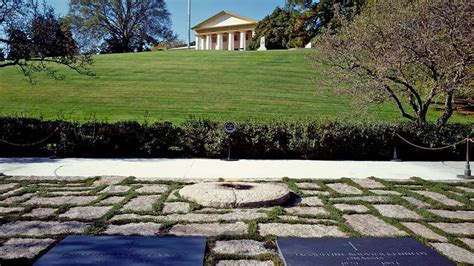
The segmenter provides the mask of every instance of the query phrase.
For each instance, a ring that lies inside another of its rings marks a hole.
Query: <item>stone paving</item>
[[[312,180],[271,179],[258,181],[278,183],[292,190],[292,197],[288,203],[281,207],[243,208],[209,208],[187,201],[178,194],[179,189],[188,184],[175,179],[156,181],[112,176],[91,178],[17,177],[0,177],[0,264],[32,263],[56,243],[68,235],[82,235],[203,236],[208,237],[205,265],[283,265],[277,251],[275,240],[278,236],[308,237],[388,237],[411,236],[455,262],[461,264],[474,264],[474,182],[459,180],[452,182],[432,182],[416,178],[394,181],[374,178],[366,179]]]

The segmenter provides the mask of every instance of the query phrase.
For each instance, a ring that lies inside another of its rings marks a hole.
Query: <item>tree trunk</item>
[[[422,109],[419,110],[419,112],[417,112],[416,122],[419,127],[425,126],[426,122],[427,109],[422,108]]]
[[[447,124],[448,120],[449,120],[453,113],[453,102],[454,98],[453,95],[453,91],[447,93],[445,104],[445,109],[443,115],[439,118],[437,123],[439,127],[441,127]]]

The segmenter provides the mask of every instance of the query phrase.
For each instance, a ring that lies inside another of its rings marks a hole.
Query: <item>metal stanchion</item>
[[[459,145],[466,141],[466,163],[463,175],[457,175],[458,178],[467,179],[473,179],[473,176],[471,175],[470,162],[470,143],[474,140],[472,139],[471,139],[469,135],[464,139],[450,145],[441,147],[434,147],[436,148],[429,147],[425,147],[418,145],[415,144],[407,140],[398,134],[396,134],[397,137],[406,143],[414,147],[424,150],[433,151],[437,151],[456,147],[456,145]],[[396,158],[396,151],[394,148],[394,158]]]
[[[470,143],[471,141],[470,136],[467,136],[466,143],[466,163],[464,171],[464,175],[460,175],[456,176],[459,178],[466,179],[473,179],[473,176],[471,175],[470,162]]]
[[[231,152],[232,136],[237,130],[237,125],[236,123],[232,121],[229,121],[224,124],[224,132],[228,134],[228,152],[226,161],[238,161],[238,159],[232,159],[231,156]]]
[[[393,149],[393,156],[391,161],[394,162],[401,162],[402,160],[398,158],[398,156],[396,144],[394,140]]]

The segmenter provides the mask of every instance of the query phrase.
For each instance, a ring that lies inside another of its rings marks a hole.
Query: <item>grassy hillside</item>
[[[345,119],[354,118],[354,112],[343,97],[334,97],[321,75],[321,69],[312,69],[304,58],[306,50],[291,51],[245,52],[174,51],[96,56],[94,67],[98,77],[87,77],[68,72],[66,80],[58,81],[43,77],[38,77],[36,85],[29,84],[19,70],[13,68],[0,70],[0,113],[42,117],[50,119],[61,117],[82,121],[93,118],[110,121],[125,120],[154,121],[163,120],[181,122],[190,116],[220,120],[257,120],[262,121],[304,119]],[[389,121],[399,120],[399,113],[391,106],[374,109],[366,115],[356,115],[357,119],[379,119]],[[467,121],[466,117],[457,116],[454,121]]]

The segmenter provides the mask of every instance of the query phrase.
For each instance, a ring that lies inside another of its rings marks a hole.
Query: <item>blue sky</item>
[[[193,6],[192,25],[193,26],[219,12],[223,10],[229,11],[258,20],[269,14],[278,6],[283,6],[286,0],[193,0],[192,2]],[[174,32],[178,34],[180,39],[187,40],[187,0],[165,0],[172,15],[173,28]],[[63,15],[67,13],[69,0],[46,0],[46,2],[54,7],[57,13]]]

